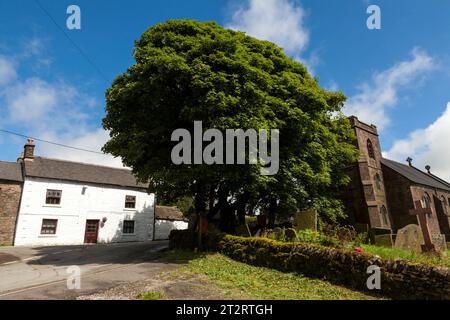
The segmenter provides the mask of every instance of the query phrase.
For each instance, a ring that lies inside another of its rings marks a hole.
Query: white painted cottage
[[[89,243],[99,243],[145,241],[154,239],[155,213],[155,195],[147,193],[145,185],[138,184],[130,170],[38,157],[34,157],[34,145],[30,139],[25,146],[24,153],[20,160],[23,172],[23,190],[16,228],[14,244],[18,246],[74,245]]]

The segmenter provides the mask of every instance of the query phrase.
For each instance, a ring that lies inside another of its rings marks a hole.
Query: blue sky
[[[214,20],[225,26],[245,31],[254,36],[275,42],[284,48],[287,54],[305,63],[324,87],[342,90],[349,98],[346,108],[347,113],[356,114],[363,120],[378,125],[385,156],[401,161],[410,155],[419,168],[429,163],[434,171],[450,180],[450,151],[447,140],[450,135],[450,48],[450,2],[441,0],[409,0],[383,1],[351,0],[287,0],[205,1],[83,0],[64,1],[38,0],[56,22],[85,54],[95,67],[79,52],[34,0],[0,2],[0,128],[83,148],[98,150],[107,139],[107,133],[101,129],[101,120],[104,114],[104,93],[111,81],[133,63],[132,52],[134,41],[150,26],[169,19],[186,18],[208,21]],[[120,160],[101,155],[71,150],[37,142],[37,154],[80,161],[120,165]],[[22,150],[24,139],[0,133],[0,159],[14,161]],[[370,3],[381,7],[381,30],[369,30],[366,25],[367,16],[366,9]],[[76,3],[81,9],[81,30],[66,29],[67,7]]]

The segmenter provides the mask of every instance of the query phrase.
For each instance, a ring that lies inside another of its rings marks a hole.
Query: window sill
[[[136,233],[130,234],[128,234],[122,233],[122,236],[136,236]]]
[[[43,205],[43,207],[54,208],[60,208],[63,206],[59,205],[53,205],[45,204],[47,205]]]
[[[57,238],[57,235],[39,235],[38,238]]]
[[[136,208],[124,208],[123,211],[136,211]]]

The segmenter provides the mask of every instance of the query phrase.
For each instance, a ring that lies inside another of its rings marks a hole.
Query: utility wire
[[[75,43],[67,33],[56,21],[46,8],[37,0],[35,0],[36,3],[39,7],[50,19],[53,23],[64,35],[74,47],[87,61],[103,79],[104,80],[105,80],[109,85],[110,81],[104,74],[82,49]]]
[[[61,147],[68,148],[76,150],[81,151],[98,154],[102,155],[106,155],[105,154],[100,152],[83,148],[80,148],[72,146],[54,142],[46,140],[28,136],[26,135],[14,132],[8,130],[0,129],[0,132],[6,133],[17,136],[26,138],[30,138],[37,141],[49,144],[55,145]]]

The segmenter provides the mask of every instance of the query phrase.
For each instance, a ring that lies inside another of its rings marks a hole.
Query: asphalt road
[[[155,242],[81,246],[39,247],[28,248],[22,247],[10,247],[0,248],[0,300],[11,299],[73,299],[81,295],[91,294],[111,288],[124,283],[137,281],[151,277],[155,274],[175,266],[157,260],[161,250],[168,247],[168,241],[158,241]],[[81,273],[79,278],[80,288],[68,289],[77,283],[76,272],[78,266]]]

